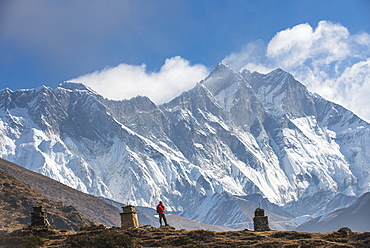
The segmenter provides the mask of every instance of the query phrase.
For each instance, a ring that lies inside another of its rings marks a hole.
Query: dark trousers
[[[162,218],[166,226],[168,225],[167,222],[166,218],[164,213],[159,213],[159,220],[161,227],[162,225]]]

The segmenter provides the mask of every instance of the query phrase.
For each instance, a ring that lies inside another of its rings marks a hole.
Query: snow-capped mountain
[[[370,230],[370,215],[368,214],[370,207],[370,193],[368,192],[363,195],[359,198],[351,205],[349,207],[338,209],[334,211],[318,217],[307,222],[296,229],[297,231],[320,232],[331,232],[339,229],[343,227],[347,227],[354,231],[362,232]]]
[[[345,206],[370,189],[370,125],[348,110],[310,92],[289,74],[279,69],[265,75],[247,71],[238,72],[222,61],[208,77],[191,89],[165,104],[158,106],[146,97],[140,96],[124,101],[107,100],[82,84],[63,83],[56,88],[41,87],[36,89],[13,91],[7,89],[0,91],[0,154],[3,158],[43,174],[84,192],[139,206],[154,207],[159,199],[163,200],[170,210],[180,212],[185,217],[212,224],[222,224],[231,226],[240,220],[241,206],[229,210],[229,218],[219,219],[219,209],[236,196],[238,200],[251,194],[260,194],[270,202],[282,207],[293,215],[320,214]]]

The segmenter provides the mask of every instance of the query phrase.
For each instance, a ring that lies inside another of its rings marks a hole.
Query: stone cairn
[[[47,218],[47,215],[42,206],[35,206],[34,208],[33,206],[34,212],[31,213],[31,223],[30,227],[50,227],[50,224]]]
[[[130,205],[125,205],[127,206],[122,207],[123,211],[123,213],[120,213],[121,217],[121,228],[125,229],[130,228],[135,228],[139,227],[137,212],[135,212],[135,210],[134,206]]]
[[[264,209],[263,209],[259,207],[255,210],[255,217],[253,218],[254,226],[254,230],[257,231],[269,231],[270,229],[268,223],[268,216],[264,216]]]

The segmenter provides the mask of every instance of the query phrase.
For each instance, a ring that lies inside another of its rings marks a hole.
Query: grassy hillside
[[[93,196],[79,191],[40,174],[28,170],[23,167],[0,158],[0,169],[19,180],[29,185],[34,190],[54,201],[60,202],[68,206],[72,206],[78,210],[81,213],[90,219],[107,226],[120,226],[120,220],[119,209]]]
[[[72,229],[79,230],[80,226],[94,224],[94,222],[79,213],[74,207],[65,205],[59,202],[52,201],[43,195],[35,191],[28,185],[16,179],[10,175],[0,170],[0,230],[14,230],[30,226],[30,214],[33,210],[33,206],[43,206],[47,213],[50,224],[54,225],[59,229]]]

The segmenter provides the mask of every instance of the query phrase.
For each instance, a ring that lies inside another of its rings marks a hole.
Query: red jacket
[[[164,205],[159,204],[157,207],[157,213],[162,214],[164,214],[164,209],[165,209]]]

